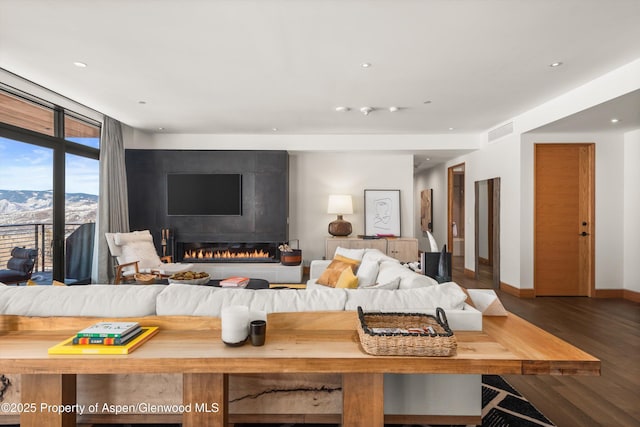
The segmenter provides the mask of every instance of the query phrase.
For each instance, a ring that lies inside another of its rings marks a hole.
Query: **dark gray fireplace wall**
[[[284,151],[221,151],[199,150],[140,150],[126,149],[125,156],[127,175],[130,224],[130,230],[148,229],[153,233],[155,244],[159,246],[161,228],[172,229],[174,241],[193,242],[219,241],[236,242],[284,242],[288,240],[288,153]],[[167,177],[169,173],[242,173],[242,201],[243,207],[241,216],[168,216],[167,211]]]

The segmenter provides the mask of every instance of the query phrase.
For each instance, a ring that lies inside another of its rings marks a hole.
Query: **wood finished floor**
[[[640,427],[640,304],[621,299],[598,299],[582,297],[539,297],[531,299],[521,299],[498,290],[498,294],[506,309],[591,354],[601,360],[601,377],[547,376],[504,376],[507,380],[545,415],[559,427],[595,426],[620,427]],[[492,288],[489,267],[481,266],[479,281],[464,278],[461,258],[453,261],[453,279],[466,288]]]

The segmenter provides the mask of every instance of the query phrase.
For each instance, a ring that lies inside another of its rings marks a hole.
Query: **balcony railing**
[[[0,225],[0,269],[5,268],[7,263],[11,256],[11,250],[15,247],[24,247],[38,250],[38,260],[34,268],[34,272],[43,272],[52,270],[52,224],[48,223],[32,223],[28,224],[22,224]],[[69,223],[65,225],[65,239],[83,223]]]

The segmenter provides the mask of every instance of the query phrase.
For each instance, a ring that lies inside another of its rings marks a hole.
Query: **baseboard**
[[[505,292],[511,295],[521,298],[535,298],[535,289],[530,288],[524,289],[518,288],[503,282],[500,282],[500,289]]]
[[[629,300],[633,302],[640,303],[640,292],[624,289],[623,295],[624,299]]]
[[[471,279],[475,279],[476,275],[475,276],[475,271],[471,270],[465,268],[464,271],[464,276]]]
[[[480,264],[487,265],[491,265],[489,259],[482,257],[478,257],[478,261]]]
[[[626,289],[596,289],[593,296],[596,298],[618,298],[640,303],[640,292],[630,290]]]
[[[623,289],[595,289],[593,295],[594,298],[623,298]]]

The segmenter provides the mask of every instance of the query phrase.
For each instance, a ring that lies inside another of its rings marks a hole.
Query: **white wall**
[[[413,156],[406,154],[395,155],[370,153],[306,153],[290,153],[290,239],[299,239],[305,262],[314,259],[320,259],[324,256],[325,240],[329,235],[327,229],[329,223],[335,219],[336,215],[326,214],[329,194],[352,194],[355,212],[351,215],[344,215],[344,219],[352,223],[354,237],[359,234],[364,234],[364,189],[399,189],[401,201],[401,232],[403,236],[414,236]]]
[[[433,209],[433,234],[439,249],[447,242],[447,171],[444,164],[440,164],[429,169],[417,172],[414,177],[414,213],[414,222],[415,236],[418,240],[419,244],[419,250],[427,252],[430,248],[426,234],[422,232],[420,224],[420,207],[421,191],[429,188],[433,189],[432,203]]]
[[[500,244],[501,250],[500,271],[500,281],[515,287],[519,287],[520,281],[520,212],[521,194],[520,161],[520,146],[519,137],[513,134],[504,137],[497,141],[486,145],[483,149],[452,160],[446,164],[446,168],[461,163],[465,163],[465,268],[473,271],[475,267],[475,236],[474,209],[474,182],[501,177],[500,190],[501,205],[500,210]]]
[[[640,293],[640,184],[640,129],[624,134],[624,209],[624,233],[623,237],[624,243],[624,267],[623,280],[624,288]]]

